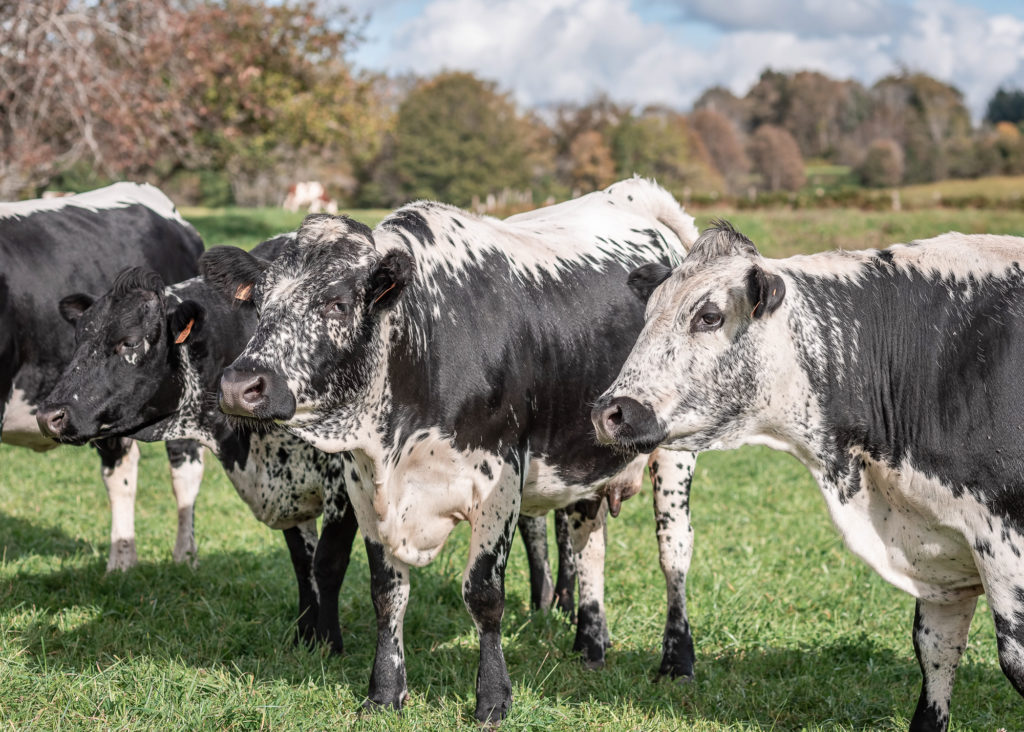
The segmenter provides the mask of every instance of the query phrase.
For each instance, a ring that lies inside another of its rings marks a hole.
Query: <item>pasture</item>
[[[462,524],[432,566],[414,571],[405,638],[411,699],[400,716],[359,714],[374,653],[375,625],[365,557],[358,539],[340,602],[346,654],[338,659],[293,646],[294,577],[282,537],[254,520],[210,456],[195,518],[201,564],[194,570],[171,563],[175,513],[162,446],[143,445],[136,523],[140,566],[127,574],[104,575],[110,518],[93,454],[66,446],[42,455],[0,447],[0,725],[14,729],[424,729],[471,728],[478,638],[459,594],[469,532]],[[697,654],[697,677],[691,684],[651,683],[660,657],[664,595],[648,489],[628,502],[609,528],[606,601],[613,644],[604,671],[586,672],[571,653],[573,630],[561,615],[530,612],[525,554],[516,540],[508,571],[504,645],[515,698],[504,729],[781,729],[906,729],[919,693],[920,678],[910,637],[914,600],[883,582],[842,546],[809,473],[793,458],[761,448],[701,455],[690,500],[697,544],[687,592]],[[771,257],[836,247],[851,249],[957,231],[1024,234],[1024,212],[934,210],[887,213],[827,210],[697,211],[700,227],[714,216],[727,216]],[[1024,704],[999,669],[991,617],[982,598],[954,690],[951,730],[1012,730],[1024,728]],[[279,211],[185,209],[209,245],[228,243],[250,247],[266,236],[294,227],[302,218]],[[371,225],[387,212],[355,212]]]

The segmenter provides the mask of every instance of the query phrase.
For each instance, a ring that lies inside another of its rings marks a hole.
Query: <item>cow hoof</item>
[[[135,543],[135,539],[121,539],[116,541],[112,545],[106,569],[107,574],[117,571],[124,571],[135,567],[138,563]]]
[[[475,718],[481,727],[488,728],[497,726],[507,714],[508,708],[511,700],[507,698],[497,702],[478,702],[474,715]]]
[[[603,669],[607,663],[604,658],[594,660],[583,658],[582,663],[585,669],[593,671]]]
[[[378,699],[368,698],[362,704],[362,708],[364,712],[372,714],[383,712],[391,712],[400,713],[407,694],[397,699]]]
[[[198,558],[197,549],[194,545],[183,549],[175,548],[172,554],[173,561],[178,564],[184,564],[192,569],[196,569],[199,563]]]
[[[666,678],[675,683],[681,685],[690,684],[694,679],[694,674],[692,671],[688,672],[677,671],[668,672],[660,671],[654,681],[657,683]]]

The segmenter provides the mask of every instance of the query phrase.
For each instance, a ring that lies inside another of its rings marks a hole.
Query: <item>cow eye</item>
[[[123,355],[136,349],[141,345],[141,339],[129,338],[125,338],[119,342],[115,349],[118,355]]]
[[[716,330],[721,327],[724,321],[723,313],[712,303],[706,303],[694,316],[691,322],[691,331],[696,332],[708,332]]]
[[[349,304],[342,300],[331,300],[324,306],[324,317],[337,319],[347,316],[349,312]]]

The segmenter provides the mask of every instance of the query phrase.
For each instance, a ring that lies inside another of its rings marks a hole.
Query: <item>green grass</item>
[[[338,659],[292,646],[295,582],[282,538],[254,520],[212,459],[196,509],[201,566],[194,571],[170,562],[176,519],[162,446],[145,444],[141,463],[137,523],[140,566],[127,574],[104,575],[110,521],[94,455],[87,449],[60,448],[45,454],[0,447],[0,729],[472,729],[477,638],[460,597],[460,578],[468,547],[468,525],[461,525],[433,565],[414,572],[405,635],[411,700],[403,714],[360,715],[373,657],[375,632],[366,561],[358,539],[342,596],[341,617],[347,653]],[[504,637],[515,702],[504,729],[573,730],[906,729],[919,692],[919,674],[910,638],[913,599],[886,584],[843,547],[809,474],[792,457],[760,448],[701,455],[691,498],[697,544],[687,593],[697,652],[697,679],[688,685],[651,681],[659,662],[665,589],[658,565],[649,489],[627,503],[608,531],[607,602],[613,645],[605,670],[587,673],[571,651],[573,631],[561,616],[530,613],[525,554],[517,540],[509,566]],[[837,246],[871,246],[955,229],[1024,232],[1024,215],[941,211],[897,215],[828,211],[723,212],[773,256]],[[953,730],[1021,730],[1024,704],[999,670],[991,618],[981,600],[953,695]],[[277,212],[255,212],[250,229],[241,210],[225,216],[187,210],[209,242],[250,245],[292,225]]]
[[[208,247],[219,245],[232,245],[248,250],[260,242],[277,234],[295,229],[302,223],[305,214],[288,212],[280,208],[249,209],[236,207],[220,208],[182,207],[180,211],[197,229]],[[390,212],[385,210],[366,209],[340,212],[373,227]]]

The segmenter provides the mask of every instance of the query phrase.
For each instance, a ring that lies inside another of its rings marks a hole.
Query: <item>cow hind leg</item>
[[[921,693],[910,727],[911,732],[943,732],[948,728],[950,702],[956,669],[966,645],[968,633],[977,602],[976,596],[950,604],[939,604],[918,599],[916,606],[913,631],[914,648],[923,677]]]
[[[366,709],[400,709],[408,697],[403,638],[404,615],[408,604],[409,594],[409,566],[388,555],[383,545],[377,540],[372,526],[367,528],[365,542],[371,578],[371,594],[377,621],[377,644],[369,688],[368,700],[363,704]]]
[[[344,651],[339,619],[339,595],[349,565],[352,545],[358,528],[355,513],[346,501],[341,511],[325,511],[322,530],[314,561],[314,569],[320,601],[317,623],[317,639],[326,645],[333,654],[340,654]]]
[[[315,643],[317,620],[319,613],[319,602],[317,589],[313,579],[314,553],[317,547],[317,530],[315,518],[281,532],[284,536],[297,581],[299,602],[296,641],[311,647]]]
[[[518,522],[519,531],[526,551],[529,568],[531,607],[535,610],[547,611],[552,605],[554,598],[554,588],[548,559],[547,538],[547,525],[545,516],[533,517],[520,515]]]
[[[111,543],[107,572],[129,569],[137,564],[137,557],[134,524],[134,512],[137,487],[137,474],[139,458],[139,448],[133,440],[121,438],[109,438],[93,442],[101,458],[101,473],[107,492],[111,509]]]
[[[607,506],[604,497],[576,503],[569,512],[569,523],[572,545],[576,555],[576,566],[579,583],[579,599],[577,629],[573,650],[581,653],[583,662],[587,668],[596,669],[604,666],[606,650],[611,646],[607,625],[604,602],[604,570],[606,546],[606,526]]]
[[[164,443],[170,465],[171,480],[177,506],[178,523],[176,540],[172,555],[173,561],[177,563],[186,563],[195,568],[198,564],[198,553],[194,530],[194,509],[204,471],[203,450],[201,445],[191,440],[171,440]]]
[[[556,541],[558,552],[558,568],[555,589],[555,606],[568,617],[571,623],[576,623],[575,600],[576,578],[576,562],[571,540],[568,515],[565,509],[557,509],[554,514]]]
[[[648,464],[653,490],[654,509],[661,567],[666,580],[667,596],[667,611],[663,642],[663,654],[658,675],[686,681],[693,679],[695,654],[686,608],[686,580],[693,552],[693,533],[690,521],[689,504],[690,487],[697,454],[656,450],[649,458]]]

